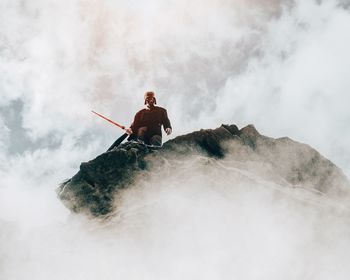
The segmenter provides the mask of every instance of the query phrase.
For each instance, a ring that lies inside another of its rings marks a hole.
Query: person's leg
[[[142,141],[145,142],[146,140],[147,127],[140,127],[137,132],[137,138]]]
[[[115,141],[107,151],[107,152],[110,151],[115,148],[119,146],[124,140],[124,139],[128,137],[129,136],[125,133]]]
[[[159,135],[155,135],[153,136],[152,136],[150,140],[150,144],[156,146],[161,146],[162,144],[162,137]]]

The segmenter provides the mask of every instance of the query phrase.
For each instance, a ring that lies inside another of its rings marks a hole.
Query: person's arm
[[[126,133],[130,135],[136,133],[138,128],[139,128],[139,125],[141,117],[141,111],[140,111],[135,115],[134,120],[130,127],[126,129]]]
[[[164,109],[163,114],[162,121],[163,127],[167,135],[170,135],[172,133],[172,129],[170,121],[168,117],[166,109]]]

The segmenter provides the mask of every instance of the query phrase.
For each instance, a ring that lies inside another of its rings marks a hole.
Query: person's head
[[[149,107],[153,107],[156,103],[155,93],[150,91],[151,92],[146,92],[144,96],[144,104],[148,106]]]

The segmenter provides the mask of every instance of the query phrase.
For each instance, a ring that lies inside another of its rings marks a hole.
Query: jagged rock
[[[253,125],[249,125],[239,130],[236,125],[223,125],[215,129],[205,129],[177,137],[166,142],[160,150],[140,143],[128,142],[108,152],[102,154],[93,160],[81,164],[79,172],[69,180],[61,185],[58,190],[59,197],[68,208],[75,212],[85,212],[97,216],[106,215],[112,212],[115,206],[114,201],[118,191],[131,185],[136,175],[144,170],[152,170],[151,159],[164,158],[174,155],[190,156],[192,154],[200,154],[219,161],[229,156],[243,165],[245,169],[264,179],[281,183],[290,187],[301,187],[315,190],[321,193],[325,193],[333,197],[347,197],[350,193],[350,183],[342,171],[310,146],[296,142],[286,137],[277,139],[270,138],[260,134]],[[255,168],[256,164],[259,164],[259,168]]]

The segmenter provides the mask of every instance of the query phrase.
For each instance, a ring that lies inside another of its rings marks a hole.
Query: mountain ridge
[[[92,160],[81,164],[79,172],[59,187],[57,191],[59,197],[67,208],[76,213],[85,213],[97,217],[111,214],[117,206],[116,200],[119,191],[129,187],[135,182],[134,178],[139,174],[145,171],[152,171],[155,162],[166,161],[176,158],[183,160],[196,154],[219,162],[229,158],[242,170],[247,171],[264,180],[293,188],[302,188],[309,189],[334,198],[344,198],[350,196],[350,183],[340,168],[324,157],[317,151],[308,145],[297,142],[287,137],[273,138],[262,135],[251,124],[240,129],[235,125],[223,125],[215,129],[204,129],[179,136],[164,143],[163,148],[155,148],[136,142],[127,142],[113,149],[98,156]],[[171,165],[163,168],[169,168],[171,173]],[[233,188],[236,182],[232,182]]]

